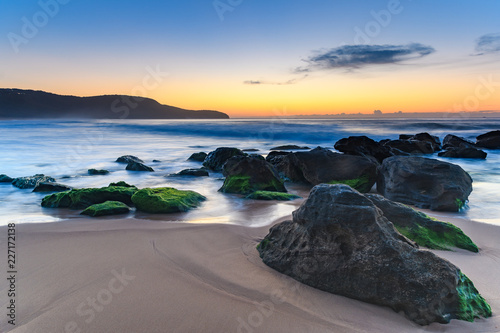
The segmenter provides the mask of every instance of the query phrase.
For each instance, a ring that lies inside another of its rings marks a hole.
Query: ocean
[[[412,134],[427,132],[443,139],[446,134],[459,135],[474,141],[476,136],[500,128],[500,119],[483,118],[409,119],[281,119],[180,120],[16,120],[0,121],[0,173],[13,177],[29,176],[40,173],[54,177],[59,182],[76,188],[105,186],[112,182],[122,180],[140,187],[157,187],[164,186],[194,190],[206,196],[208,200],[199,208],[183,214],[151,215],[132,211],[128,217],[156,220],[160,223],[166,222],[229,223],[251,226],[261,226],[269,224],[278,218],[288,215],[297,208],[301,200],[289,202],[260,202],[242,199],[238,196],[216,192],[223,183],[223,174],[211,173],[210,177],[171,177],[167,176],[183,169],[200,167],[200,163],[186,160],[194,152],[209,152],[219,147],[236,147],[242,149],[257,149],[259,154],[266,155],[272,147],[285,144],[305,145],[312,148],[320,146],[332,149],[336,140],[353,135],[366,135],[376,140],[398,138],[399,134]],[[488,154],[487,160],[476,160],[441,158],[437,154],[424,156],[458,164],[472,176],[474,182],[467,208],[458,213],[448,213],[453,216],[500,225],[500,150],[486,150]],[[0,225],[11,223],[35,223],[52,222],[79,217],[79,211],[64,209],[47,209],[40,206],[44,193],[33,193],[31,189],[22,190],[7,184],[0,184]],[[136,155],[156,170],[152,173],[126,171],[123,164],[115,163],[116,158],[123,155]],[[307,195],[307,187],[295,184],[287,184],[288,191],[302,195]],[[102,176],[89,176],[87,170],[91,168],[110,170],[110,174]]]

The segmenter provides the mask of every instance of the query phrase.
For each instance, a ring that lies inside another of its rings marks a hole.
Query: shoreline
[[[457,332],[496,332],[500,331],[499,300],[500,287],[496,279],[500,273],[500,226],[459,219],[445,219],[460,227],[482,249],[476,254],[461,250],[433,252],[457,265],[472,280],[479,291],[492,307],[494,317],[477,320],[473,323],[455,320],[446,325],[434,323],[423,328],[390,309],[327,293],[304,285],[269,268],[260,259],[255,246],[267,233],[270,226],[290,217],[285,216],[264,227],[251,227],[223,224],[172,223],[159,221],[128,219],[74,219],[51,223],[20,224],[16,226],[18,270],[17,326],[13,327],[2,320],[0,330],[10,332],[140,332],[228,332]],[[2,280],[0,287],[2,291],[1,305],[7,307],[7,280]],[[3,239],[0,245],[2,253],[7,253],[7,244]],[[5,235],[6,227],[0,227]]]

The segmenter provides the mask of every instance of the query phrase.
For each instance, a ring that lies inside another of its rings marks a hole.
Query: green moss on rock
[[[52,194],[43,198],[41,205],[46,208],[68,208],[83,209],[94,204],[102,203],[108,201],[119,201],[131,205],[132,203],[131,197],[138,189],[134,187],[124,187],[112,186],[110,187],[96,188],[78,189]]]
[[[111,183],[110,182],[109,187],[132,187],[136,188],[135,187],[134,185],[131,185],[123,181],[120,181],[115,183]]]
[[[460,271],[457,289],[459,300],[459,308],[455,314],[455,318],[466,321],[473,322],[475,318],[484,318],[491,317],[492,315],[491,307],[479,293],[470,279]]]
[[[92,205],[88,207],[83,211],[79,214],[95,217],[109,215],[113,215],[124,214],[129,213],[130,209],[127,205],[121,202],[117,201],[105,201],[107,202]]]
[[[219,191],[226,193],[249,194],[258,191],[267,191],[271,192],[278,191],[286,191],[282,181],[278,179],[272,179],[267,183],[262,183],[252,182],[250,176],[245,176],[235,175],[226,177],[223,185]]]
[[[255,191],[246,197],[247,199],[262,200],[273,200],[288,201],[300,198],[300,196],[295,195],[287,193],[278,192],[270,191]]]
[[[340,180],[336,180],[328,182],[328,184],[343,184],[347,185],[356,190],[362,193],[365,193],[370,191],[372,186],[372,182],[370,180],[368,175],[363,175],[359,177],[354,179]]]
[[[202,201],[206,200],[205,196],[193,191],[186,191],[178,190],[174,188],[165,187],[163,188],[147,188],[137,191],[132,197],[132,201],[136,206],[138,210],[150,213],[164,213],[185,212],[200,205]]]

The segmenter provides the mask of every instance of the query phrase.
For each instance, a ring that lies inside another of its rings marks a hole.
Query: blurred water
[[[352,135],[367,135],[375,139],[396,138],[402,133],[412,134],[426,131],[442,138],[449,133],[473,139],[480,134],[500,128],[500,119],[472,119],[458,120],[448,119],[342,120],[241,119],[237,120],[124,120],[102,121],[47,120],[41,121],[0,121],[0,172],[13,177],[27,176],[42,173],[55,177],[60,182],[77,188],[106,186],[111,182],[123,180],[140,187],[153,186],[167,186],[198,191],[209,198],[201,208],[182,214],[153,216],[134,212],[129,216],[152,219],[234,223],[254,226],[268,224],[274,219],[291,213],[301,201],[282,203],[257,203],[251,200],[242,200],[237,196],[217,193],[222,183],[222,175],[214,173],[211,177],[191,178],[164,177],[169,174],[191,167],[199,167],[200,163],[185,161],[191,153],[201,151],[208,152],[222,146],[238,147],[242,149],[255,148],[265,156],[273,146],[285,144],[331,147],[338,139]],[[469,172],[474,180],[474,190],[471,196],[468,209],[456,215],[489,223],[500,224],[500,151],[488,151],[487,161],[479,161],[460,159],[442,159],[459,165]],[[78,211],[59,209],[44,209],[39,206],[44,194],[18,189],[8,184],[0,184],[0,224],[14,222],[46,222],[78,216]],[[114,162],[117,157],[128,154],[138,156],[155,169],[154,173],[129,172],[125,170],[125,165]],[[91,168],[111,170],[108,176],[88,176],[86,171]],[[304,193],[304,189],[295,185],[289,185],[291,192]]]

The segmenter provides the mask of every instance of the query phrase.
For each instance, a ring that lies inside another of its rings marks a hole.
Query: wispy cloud
[[[299,73],[340,68],[347,69],[357,69],[372,65],[383,65],[399,63],[411,59],[421,58],[435,52],[435,48],[418,43],[413,43],[406,45],[347,45],[327,50],[317,51],[316,54],[304,60],[308,65],[296,68],[294,72]]]
[[[500,52],[500,34],[487,34],[480,37],[476,40],[476,46],[475,48],[478,53],[479,51],[479,53],[475,55],[484,55],[484,54]]]
[[[304,79],[308,76],[307,74],[300,78],[291,79],[287,81],[280,82],[263,80],[247,80],[243,82],[244,84],[249,85],[290,85],[295,84]]]

